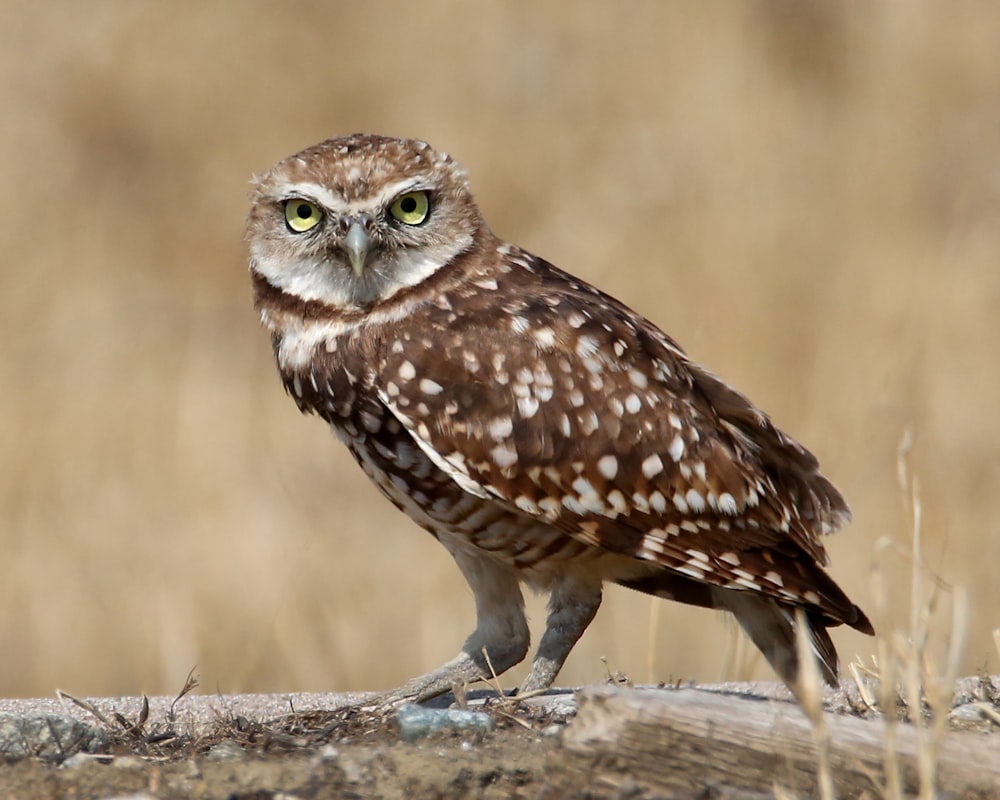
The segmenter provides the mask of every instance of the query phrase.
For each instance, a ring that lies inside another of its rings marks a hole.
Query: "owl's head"
[[[274,287],[298,299],[319,302],[334,309],[367,309],[406,288],[418,284],[473,246],[477,232],[487,230],[469,189],[465,172],[454,160],[421,141],[360,134],[329,140],[294,154],[254,180],[247,226],[251,270]]]

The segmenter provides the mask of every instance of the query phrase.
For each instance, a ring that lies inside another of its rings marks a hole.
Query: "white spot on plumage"
[[[518,508],[530,514],[537,514],[539,510],[538,506],[531,498],[521,495],[515,498],[514,503]]]
[[[705,578],[705,572],[702,570],[688,564],[675,567],[676,571],[703,582]]]
[[[509,467],[517,463],[518,457],[516,452],[510,444],[499,444],[490,451],[491,458],[498,467],[503,468]]]
[[[521,416],[527,419],[533,417],[540,405],[538,399],[532,395],[525,397],[518,397],[516,403]]]
[[[645,389],[648,385],[648,379],[644,373],[634,368],[628,369],[628,377],[633,386],[638,389]]]
[[[649,497],[649,503],[651,507],[656,513],[663,514],[667,508],[665,495],[658,491],[654,491]]]
[[[562,499],[562,505],[571,512],[580,516],[584,516],[587,512],[587,510],[573,495],[565,495]]]
[[[668,449],[668,453],[673,461],[676,463],[680,461],[683,456],[685,448],[684,441],[680,433],[677,433],[673,439]]]
[[[641,467],[641,472],[646,479],[651,479],[663,471],[663,464],[660,458],[656,453],[643,460]]]
[[[607,501],[610,505],[613,511],[618,514],[625,514],[628,510],[628,505],[622,492],[617,489],[614,489],[607,494]]]
[[[731,493],[725,492],[718,497],[718,504],[721,511],[726,514],[733,515],[737,514],[738,510],[738,506],[734,497]]]
[[[582,506],[589,512],[595,514],[602,514],[606,511],[606,506],[603,498],[595,492],[581,495],[579,499]]]
[[[435,395],[439,394],[443,391],[443,387],[435,381],[425,378],[419,382],[419,388],[422,393],[429,395]]]
[[[474,373],[478,371],[480,367],[478,356],[473,352],[467,350],[463,350],[462,355],[464,365],[468,371]]]
[[[608,454],[601,457],[597,462],[597,468],[599,473],[605,478],[610,481],[616,477],[618,470],[618,460],[616,456]]]
[[[582,335],[577,338],[575,348],[575,352],[582,358],[593,355],[599,351],[599,345],[597,340],[590,336],[586,335]]]
[[[406,360],[401,363],[398,369],[398,373],[399,377],[406,381],[412,380],[416,375],[416,371],[414,366],[410,361]]]
[[[681,514],[688,514],[690,510],[686,500],[681,493],[678,492],[673,495],[672,500],[675,507]]]
[[[599,427],[599,420],[595,412],[591,410],[580,413],[579,420],[581,431],[584,435],[589,435],[595,432]]]
[[[702,513],[706,508],[706,502],[704,497],[695,489],[689,489],[685,495],[685,499],[688,505],[694,513]]]
[[[630,393],[625,399],[624,406],[625,404],[625,410],[629,413],[634,414],[638,413],[641,407],[641,402],[639,397],[634,393]]]
[[[538,344],[544,348],[550,348],[555,345],[556,339],[554,331],[548,327],[542,327],[533,331],[533,335]]]
[[[540,499],[537,504],[542,511],[548,518],[553,519],[559,515],[560,503],[554,498],[546,496]]]
[[[517,334],[522,334],[530,328],[530,323],[528,319],[522,316],[511,316],[510,326],[513,332]]]
[[[509,437],[513,432],[513,425],[511,417],[496,417],[486,426],[490,435],[495,441],[500,441]]]
[[[734,567],[732,571],[744,584],[753,589],[760,590],[760,586],[757,577],[753,574],[741,568]]]

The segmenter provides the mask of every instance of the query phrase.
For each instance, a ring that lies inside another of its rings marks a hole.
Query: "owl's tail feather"
[[[816,612],[804,609],[801,617],[796,618],[795,609],[772,598],[743,592],[730,593],[725,597],[718,597],[719,605],[731,611],[742,628],[761,652],[778,675],[793,691],[797,690],[800,668],[797,640],[798,619],[805,621],[807,639],[824,681],[831,686],[838,687],[839,658],[827,630],[829,621]],[[725,590],[715,592],[720,596]]]
[[[797,624],[796,607],[769,596],[750,591],[728,589],[665,573],[655,573],[643,577],[619,580],[620,584],[653,595],[693,605],[729,611],[782,680],[795,692],[799,676],[799,661],[796,636]],[[838,686],[839,658],[826,628],[841,624],[841,620],[826,616],[816,607],[801,606],[807,629],[808,641],[824,680],[831,686]],[[858,608],[843,598],[856,612],[848,624],[866,633],[872,633],[871,624]]]

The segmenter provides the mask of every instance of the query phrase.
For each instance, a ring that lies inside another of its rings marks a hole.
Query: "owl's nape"
[[[329,140],[288,158],[255,180],[247,229],[256,306],[271,336],[282,381],[300,409],[326,421],[381,492],[450,551],[476,596],[477,627],[454,660],[386,695],[388,701],[425,700],[461,684],[498,675],[523,660],[530,648],[521,585],[549,593],[549,613],[523,691],[547,689],[599,607],[605,581],[676,601],[731,612],[784,681],[794,687],[799,673],[795,628],[801,618],[823,675],[831,684],[837,680],[837,655],[826,629],[843,624],[871,634],[871,623],[824,571],[827,557],[819,537],[844,525],[851,515],[842,495],[819,473],[816,459],[742,395],[696,364],[656,326],[610,296],[493,235],[478,211],[464,172],[453,159],[417,141],[360,135]]]

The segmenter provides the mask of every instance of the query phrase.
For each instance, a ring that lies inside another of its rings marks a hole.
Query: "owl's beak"
[[[362,223],[354,222],[350,227],[343,243],[343,247],[346,251],[353,269],[357,276],[361,277],[366,262],[370,244],[370,238]]]

